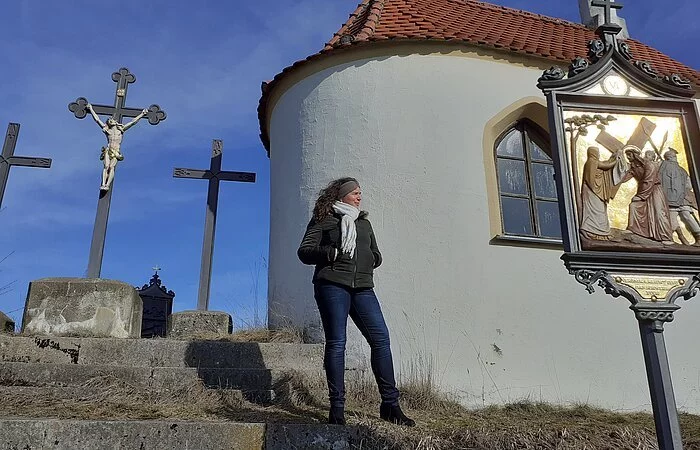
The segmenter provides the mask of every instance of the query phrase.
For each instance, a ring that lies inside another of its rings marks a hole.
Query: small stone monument
[[[0,312],[0,333],[14,333],[15,329],[15,322],[11,318],[4,314],[5,313]]]
[[[216,311],[209,311],[195,310],[193,311],[184,311],[175,313],[170,316],[169,321],[168,337],[176,339],[210,335],[225,335],[233,333],[233,323],[232,318],[228,313]]]
[[[67,278],[45,278],[30,282],[23,318],[22,333],[57,336],[136,338],[141,337],[142,302],[135,288],[124,282],[101,279]]]
[[[152,268],[155,272],[148,284],[144,284],[142,288],[138,289],[138,293],[143,303],[143,314],[141,332],[141,338],[165,337],[167,332],[167,326],[168,320],[172,312],[173,301],[175,293],[164,286],[158,274],[159,267]]]

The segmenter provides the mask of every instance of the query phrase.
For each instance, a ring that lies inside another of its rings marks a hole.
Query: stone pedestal
[[[4,314],[5,313],[0,312],[0,333],[14,333],[15,329],[15,322],[11,318]]]
[[[129,284],[112,280],[76,278],[46,278],[30,282],[24,313],[22,329],[24,333],[58,336],[110,337],[123,338],[139,338],[141,333],[142,311],[142,302],[136,290]]]
[[[168,338],[188,338],[215,334],[220,335],[231,334],[233,330],[233,325],[232,318],[228,313],[216,311],[191,310],[174,313],[169,317]]]

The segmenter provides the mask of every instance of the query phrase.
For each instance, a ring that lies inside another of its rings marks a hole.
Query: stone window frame
[[[500,233],[494,237],[495,243],[509,243],[559,248],[563,246],[561,237],[544,236],[540,229],[539,219],[537,215],[537,201],[556,203],[556,199],[552,197],[542,197],[538,199],[534,187],[534,181],[531,175],[533,161],[530,141],[534,142],[551,159],[545,163],[552,164],[552,154],[547,132],[533,121],[525,117],[521,117],[509,126],[495,139],[492,151],[496,182],[496,189],[498,197],[498,215],[500,219]],[[503,197],[510,198],[520,198],[528,200],[531,226],[533,230],[532,234],[506,232],[502,199]],[[498,160],[508,160],[523,161],[525,166],[528,193],[524,195],[502,193],[499,179]],[[523,147],[524,154],[522,158],[498,155],[498,149],[500,145],[514,130],[520,133]],[[535,160],[537,164],[542,164],[543,160]]]

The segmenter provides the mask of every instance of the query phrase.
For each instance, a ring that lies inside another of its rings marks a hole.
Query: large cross
[[[612,17],[612,9],[622,9],[624,5],[619,2],[611,0],[591,0],[591,6],[596,7],[600,7],[604,8],[605,24],[613,24]]]
[[[641,150],[651,138],[651,134],[656,130],[656,124],[644,117],[643,117],[633,133],[625,144],[620,141],[605,130],[601,131],[595,141],[602,145],[614,154],[628,145],[633,145]]]
[[[93,232],[88,263],[87,278],[100,278],[108,218],[113,190],[113,186],[108,190],[100,190],[97,212]],[[126,68],[121,68],[112,74],[112,80],[117,84],[116,89],[114,106],[92,104],[93,112],[99,115],[108,115],[120,123],[124,117],[136,118],[144,109],[125,107],[128,85],[136,81],[135,76]],[[88,113],[87,107],[88,101],[85,97],[80,97],[68,105],[69,110],[79,119],[85,118]],[[157,104],[153,104],[147,110],[146,118],[151,125],[156,125],[161,121],[166,119],[166,115]]]
[[[9,123],[4,143],[0,157],[0,207],[2,206],[2,202],[9,175],[10,170],[12,166],[36,167],[41,168],[51,168],[52,159],[46,158],[14,156],[14,153],[20,129],[20,124],[16,123]]]
[[[213,140],[210,168],[206,170],[178,168],[174,168],[173,177],[180,178],[207,179],[209,184],[205,222],[204,240],[203,242],[197,305],[198,310],[208,310],[215,232],[219,187],[219,181],[255,182],[256,173],[221,171],[223,144],[221,140]]]

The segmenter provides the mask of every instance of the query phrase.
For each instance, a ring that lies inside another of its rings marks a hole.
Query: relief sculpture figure
[[[611,236],[611,230],[608,217],[607,208],[609,201],[614,198],[621,184],[629,178],[625,178],[626,174],[626,164],[621,162],[625,159],[616,153],[605,161],[601,161],[599,147],[590,146],[587,151],[587,159],[583,168],[583,181],[581,189],[582,213],[580,230],[585,237],[595,240],[609,240]]]
[[[684,223],[695,239],[694,246],[700,246],[700,224],[694,213],[698,208],[694,193],[692,189],[692,184],[689,176],[685,169],[679,165],[677,157],[678,152],[674,148],[671,148],[663,154],[664,160],[660,166],[659,174],[662,187],[669,209],[672,228],[682,243],[686,245],[690,244],[684,236],[678,218]]]
[[[656,158],[656,152],[647,150],[642,157],[640,148],[629,144],[623,149],[630,160],[630,173],[637,181],[637,191],[630,203],[627,230],[640,236],[667,244],[673,244],[673,229],[671,222],[670,213],[659,175],[661,164]]]

